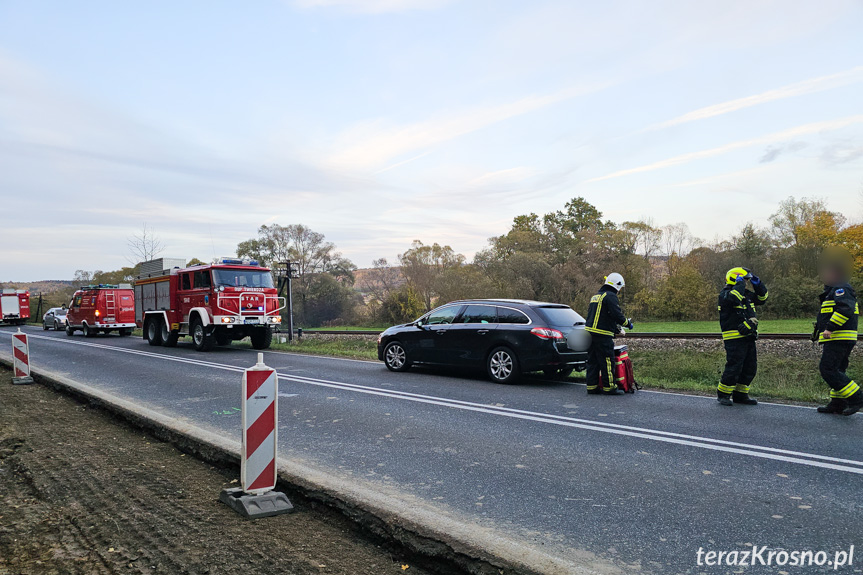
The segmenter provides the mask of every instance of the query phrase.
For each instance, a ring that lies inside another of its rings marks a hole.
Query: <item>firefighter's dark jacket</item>
[[[591,298],[585,330],[594,334],[614,337],[622,326],[627,321],[621,309],[617,293],[613,287],[605,285]]]
[[[821,306],[816,325],[816,330],[818,334],[818,340],[821,344],[826,341],[857,341],[858,320],[859,310],[855,291],[848,283],[836,286],[826,286],[819,298]],[[825,339],[822,332],[827,330],[832,331],[831,339]]]
[[[768,297],[768,291],[762,282],[752,287],[754,291],[746,289],[746,282],[739,282],[734,285],[728,285],[719,294],[718,303],[719,317],[723,340],[731,340],[757,337],[757,325],[750,320],[756,318],[756,307],[764,304]]]

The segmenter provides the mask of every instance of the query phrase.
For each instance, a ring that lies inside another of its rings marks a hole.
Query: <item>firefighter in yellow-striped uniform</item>
[[[726,406],[739,405],[756,405],[758,401],[749,396],[750,385],[757,373],[757,355],[756,346],[758,321],[755,307],[765,304],[768,297],[768,290],[761,280],[747,268],[737,267],[728,271],[726,275],[726,285],[719,295],[718,302],[719,318],[726,355],[726,364],[718,386],[717,397],[720,404]],[[752,286],[752,290],[747,290],[747,283]]]
[[[848,369],[850,355],[858,339],[858,322],[859,308],[855,292],[848,282],[848,273],[847,266],[841,259],[827,260],[821,266],[821,275],[826,287],[819,297],[821,304],[814,335],[822,346],[822,356],[819,366],[820,374],[830,387],[830,402],[825,406],[819,407],[817,411],[821,413],[851,415],[863,408],[863,389],[844,372]]]
[[[626,284],[623,278],[619,273],[610,273],[598,293],[591,298],[585,330],[591,334],[591,341],[588,353],[586,380],[588,394],[623,395],[624,391],[619,389],[615,382],[613,365],[615,361],[614,337],[622,332],[623,326],[633,330],[633,321],[624,316],[619,303],[618,294]]]

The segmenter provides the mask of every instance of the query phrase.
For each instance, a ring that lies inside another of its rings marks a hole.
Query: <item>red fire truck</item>
[[[150,345],[176,346],[179,336],[190,336],[197,351],[211,350],[217,345],[226,345],[249,336],[254,349],[266,349],[270,346],[274,329],[281,323],[280,311],[285,308],[285,299],[278,296],[270,270],[259,265],[257,261],[232,258],[224,258],[213,264],[205,264],[186,267],[173,266],[171,260],[163,258],[141,263],[141,274],[135,283],[135,299],[136,321]]]
[[[108,333],[112,331],[118,331],[120,336],[130,336],[135,326],[134,306],[134,294],[131,284],[110,285],[101,284],[82,287],[75,292],[68,307],[67,316],[66,335],[71,336],[79,329],[85,337],[92,337],[100,333]]]
[[[30,296],[29,291],[23,290],[9,289],[8,288],[0,290],[0,324],[23,325],[30,318],[30,311],[29,304]]]

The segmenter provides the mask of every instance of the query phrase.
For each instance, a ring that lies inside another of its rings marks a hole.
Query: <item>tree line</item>
[[[842,214],[829,210],[822,199],[790,197],[780,203],[764,228],[747,222],[727,237],[708,242],[692,234],[685,222],[658,226],[649,220],[612,222],[583,197],[575,197],[558,210],[542,215],[533,213],[516,216],[506,234],[490,238],[487,246],[470,260],[447,244],[414,242],[392,262],[383,257],[374,261],[371,268],[360,270],[320,233],[301,224],[260,226],[255,237],[238,243],[236,256],[256,259],[271,267],[286,260],[296,263],[297,275],[293,282],[295,323],[299,326],[344,325],[381,325],[410,321],[443,302],[471,298],[520,298],[564,303],[583,313],[605,275],[615,270],[624,276],[628,285],[620,296],[628,314],[644,320],[699,320],[715,318],[717,292],[723,287],[725,271],[738,265],[754,269],[770,288],[770,304],[762,311],[765,318],[809,317],[818,311],[817,295],[821,289],[817,271],[817,256],[827,245],[845,246],[854,257],[855,283],[863,278],[863,225],[849,222]],[[139,272],[136,264],[111,272],[77,270],[74,285],[132,282]],[[132,258],[158,255],[165,247],[146,225],[142,233],[129,239]],[[47,295],[53,305],[65,304],[72,292]],[[204,263],[194,258],[189,264]]]
[[[726,238],[708,242],[693,235],[685,223],[656,226],[651,220],[613,222],[582,197],[567,202],[561,210],[542,215],[533,213],[516,217],[507,233],[489,239],[488,246],[470,260],[447,245],[415,242],[392,263],[384,258],[375,260],[371,269],[360,270],[321,235],[302,225],[261,226],[257,237],[238,244],[238,256],[257,258],[267,263],[290,260],[300,263],[300,276],[295,283],[295,312],[298,325],[345,324],[379,325],[412,320],[436,305],[461,298],[519,298],[566,303],[583,312],[605,275],[615,270],[625,276],[627,284],[621,298],[629,313],[642,319],[671,320],[698,320],[714,318],[718,291],[723,287],[725,271],[734,266],[754,268],[770,288],[771,298],[763,316],[777,318],[805,317],[816,313],[821,286],[817,276],[817,255],[828,245],[843,245],[853,254],[857,277],[863,276],[863,225],[849,223],[843,215],[829,210],[822,199],[790,197],[778,205],[766,228],[747,223]]]

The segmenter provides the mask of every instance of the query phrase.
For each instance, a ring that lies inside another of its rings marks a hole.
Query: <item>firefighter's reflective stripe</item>
[[[744,295],[735,290],[731,290],[730,293],[742,301],[744,300]]]
[[[831,338],[825,338],[823,332],[819,336],[819,343],[827,342],[832,341],[857,341],[858,337],[858,332],[855,330],[837,330],[832,332]]]
[[[613,336],[616,335],[612,332],[595,328],[588,327],[584,330],[589,332],[607,336]]]
[[[837,398],[845,398],[849,397],[858,391],[860,387],[855,381],[851,381],[851,382],[841,389],[839,390],[830,390],[830,397]]]
[[[746,335],[742,334],[737,330],[726,331],[722,332],[722,336],[723,340],[727,340],[738,339],[743,338],[748,336]]]
[[[603,331],[597,329],[598,324],[601,316],[602,306],[603,301],[607,295],[604,293],[593,296],[592,300],[595,300],[597,304],[597,308],[592,326],[588,329],[597,333],[601,333]]]
[[[757,298],[760,299],[758,300],[763,302],[766,301],[768,298],[769,292],[766,292],[762,295],[758,295]]]
[[[718,391],[724,393],[730,394],[734,391],[735,387],[733,386],[727,385],[720,383],[718,385]]]
[[[749,385],[737,384],[734,388],[735,392],[748,394],[750,390],[750,386]]]
[[[843,315],[838,312],[834,312],[831,317],[829,321],[836,324],[836,325],[841,326],[848,321],[849,318]]]

